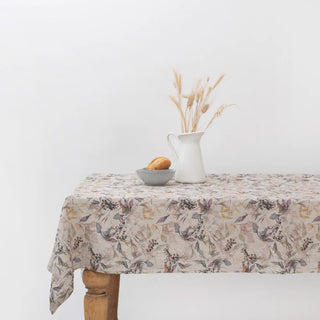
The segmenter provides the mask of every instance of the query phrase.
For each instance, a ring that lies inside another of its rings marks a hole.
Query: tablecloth
[[[63,206],[53,251],[48,267],[52,275],[50,295],[50,309],[52,313],[69,297],[73,290],[73,271],[81,267],[104,273],[136,273],[246,272],[273,273],[282,274],[320,271],[320,175],[240,174],[236,175],[220,174],[208,175],[206,182],[201,184],[180,184],[173,180],[165,186],[159,187],[146,186],[134,175],[108,174],[93,174],[85,179],[73,193],[66,198]]]

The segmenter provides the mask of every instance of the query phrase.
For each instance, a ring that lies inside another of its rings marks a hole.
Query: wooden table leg
[[[85,286],[88,290],[85,296],[84,300],[84,304],[85,320],[117,320],[118,299],[119,291],[120,274],[107,274],[95,272],[94,271],[84,270],[82,277]]]

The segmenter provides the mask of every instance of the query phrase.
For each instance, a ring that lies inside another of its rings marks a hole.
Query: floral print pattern
[[[173,181],[162,187],[146,187],[135,175],[103,174],[95,174],[90,176],[75,190],[74,194],[66,198],[62,211],[52,256],[48,267],[52,274],[50,297],[50,308],[52,313],[69,297],[73,290],[73,271],[79,268],[85,268],[104,273],[141,273],[178,272],[182,273],[199,272],[242,272],[277,273],[320,272],[320,175],[264,175],[260,174],[222,175],[209,175],[203,184],[180,184]]]

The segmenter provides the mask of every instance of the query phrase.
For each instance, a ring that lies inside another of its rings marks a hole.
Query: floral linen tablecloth
[[[50,308],[52,313],[69,297],[73,290],[73,271],[79,268],[85,268],[104,273],[157,273],[224,272],[295,273],[320,271],[320,175],[264,175],[260,174],[222,175],[209,175],[204,184],[180,184],[173,181],[162,187],[146,187],[135,175],[95,174],[86,178],[71,196],[67,197],[64,203],[51,259],[48,267],[52,274],[50,298]]]

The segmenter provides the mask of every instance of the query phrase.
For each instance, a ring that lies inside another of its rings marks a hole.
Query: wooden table
[[[108,274],[100,273],[88,270],[84,270],[82,277],[85,285],[88,291],[87,292],[84,299],[84,304],[85,320],[117,320],[118,300],[119,291],[120,275],[118,274]]]
[[[85,179],[71,196],[66,198],[61,215],[53,252],[48,266],[52,274],[50,297],[50,307],[52,314],[73,292],[73,272],[77,269],[86,269],[83,273],[83,282],[88,290],[85,299],[85,320],[116,320],[118,301],[120,274],[159,273],[174,273],[251,272],[284,274],[289,273],[320,272],[320,175],[268,175],[264,174],[208,175],[206,182],[202,184],[180,184],[173,181],[162,187],[147,187],[134,175],[104,174],[95,174]]]

